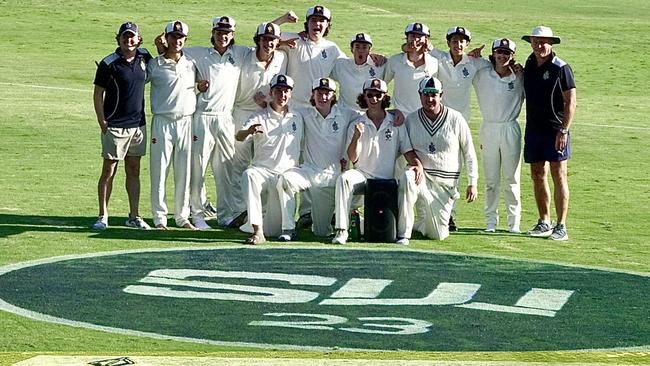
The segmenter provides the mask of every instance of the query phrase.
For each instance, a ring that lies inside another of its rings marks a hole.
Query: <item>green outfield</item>
[[[528,45],[519,38],[537,24],[549,25],[563,40],[555,49],[575,70],[579,108],[572,129],[573,156],[569,164],[571,200],[568,224],[570,241],[559,243],[501,232],[483,234],[482,179],[477,204],[458,204],[458,223],[463,229],[443,242],[413,239],[404,256],[414,256],[404,267],[414,264],[423,250],[427,258],[452,252],[466,264],[476,262],[486,282],[518,269],[529,284],[516,284],[512,293],[478,300],[487,303],[511,305],[525,293],[525,286],[575,291],[563,308],[577,324],[562,323],[564,330],[602,326],[600,343],[589,346],[570,331],[554,333],[543,324],[527,323],[530,331],[540,331],[539,337],[517,338],[508,344],[469,337],[463,341],[476,347],[454,348],[451,340],[432,347],[424,340],[388,347],[362,342],[369,336],[340,338],[348,347],[362,350],[338,350],[336,336],[320,341],[294,333],[280,341],[271,339],[274,333],[284,336],[282,328],[254,332],[249,343],[284,344],[329,347],[300,350],[289,347],[260,348],[237,338],[238,344],[193,342],[177,338],[155,338],[42,321],[0,310],[0,364],[9,364],[39,355],[198,356],[245,358],[274,358],[466,361],[625,364],[650,364],[650,308],[646,291],[650,274],[650,236],[647,224],[650,218],[650,122],[650,96],[646,90],[650,77],[646,55],[650,54],[650,4],[641,0],[603,1],[467,1],[458,3],[417,0],[404,3],[385,0],[333,1],[322,3],[334,12],[330,38],[348,53],[349,37],[360,30],[372,34],[376,52],[388,55],[398,52],[406,23],[417,21],[430,25],[434,45],[444,49],[444,33],[448,26],[462,25],[472,30],[474,47],[504,36],[518,41],[517,59],[523,61],[529,54]],[[81,256],[88,253],[163,248],[230,248],[240,250],[245,235],[233,230],[148,232],[130,230],[123,226],[128,210],[123,170],[118,173],[110,205],[110,229],[99,234],[88,229],[97,217],[96,188],[101,166],[99,136],[92,105],[92,84],[96,62],[115,49],[114,35],[120,23],[129,19],[139,24],[147,49],[169,20],[179,18],[190,25],[189,45],[208,45],[211,21],[215,15],[230,15],[237,20],[236,43],[251,45],[254,26],[292,9],[302,18],[299,24],[282,27],[297,32],[310,2],[202,1],[131,2],[123,1],[0,1],[0,18],[6,32],[0,37],[3,58],[0,73],[0,267],[58,256]],[[96,303],[101,315],[89,315],[83,301],[74,301],[76,281],[98,283],[111,276],[104,262],[69,262],[72,275],[64,276],[54,264],[9,273],[26,275],[13,279],[0,275],[0,299],[27,309],[74,320],[123,327],[138,323],[138,330],[189,337],[224,340],[205,330],[174,331],[171,309],[157,304],[156,323],[143,324],[136,305],[124,306],[101,290],[83,292],[83,299]],[[320,262],[332,265],[328,277],[339,278],[335,264],[365,258],[359,254],[347,258],[337,249],[304,233],[296,247],[318,251]],[[536,215],[527,165],[522,166],[523,230],[536,223]],[[392,244],[349,244],[346,248],[373,249],[370,263],[393,263],[385,250],[397,250]],[[133,255],[143,266],[110,262],[117,273],[133,267],[131,286],[159,267],[146,267],[147,259]],[[247,263],[245,271],[321,274],[306,267],[289,268],[268,266],[271,261]],[[141,211],[147,220],[150,216],[148,160],[143,161]],[[451,329],[456,312],[437,309],[451,318],[439,324],[418,313],[401,317],[422,319]],[[576,294],[587,294],[608,308],[590,309]],[[191,269],[208,262],[187,255],[181,262]],[[474,104],[472,127],[476,140],[481,116]],[[380,279],[395,273],[368,270],[368,278]],[[342,314],[323,312],[353,320],[368,315],[359,313]],[[175,309],[195,309],[186,302],[172,302]],[[579,303],[589,312],[569,313]],[[230,264],[228,257],[214,257],[217,264]],[[204,312],[183,314],[189,319],[201,318]],[[461,266],[441,260],[442,269]],[[281,243],[269,242],[265,247],[282,249]],[[43,296],[19,299],[19,295],[39,293]],[[503,325],[519,326],[510,318]],[[457,328],[472,332],[478,327]],[[164,264],[166,258],[151,255]],[[501,329],[493,334],[509,335]],[[469,275],[466,282],[478,281]],[[286,312],[280,307],[270,312]]]

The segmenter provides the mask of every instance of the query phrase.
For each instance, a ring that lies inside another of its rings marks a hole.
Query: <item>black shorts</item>
[[[570,158],[571,151],[570,144],[570,136],[567,134],[567,142],[564,150],[557,150],[555,147],[557,133],[552,133],[528,132],[524,138],[524,161],[527,163],[531,163],[547,161],[551,162],[567,160]]]

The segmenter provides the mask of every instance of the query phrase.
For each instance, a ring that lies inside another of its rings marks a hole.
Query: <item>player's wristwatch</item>
[[[569,129],[567,128],[560,128],[559,131],[561,134],[565,135],[569,133]]]

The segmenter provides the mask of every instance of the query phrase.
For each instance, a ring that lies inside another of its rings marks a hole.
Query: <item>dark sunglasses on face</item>
[[[509,51],[504,49],[498,49],[494,51],[498,54],[505,55],[510,55],[513,53]]]
[[[379,92],[370,92],[370,91],[365,93],[367,98],[375,98],[380,99],[383,94]]]

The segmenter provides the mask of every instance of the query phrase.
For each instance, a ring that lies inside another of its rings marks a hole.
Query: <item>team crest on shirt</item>
[[[390,141],[392,139],[393,135],[393,130],[391,129],[387,129],[385,132],[385,137],[386,141]]]
[[[327,59],[327,57],[328,57],[326,52],[324,49],[321,53],[321,55],[323,59]]]
[[[469,72],[466,67],[463,67],[462,72],[462,73],[465,79],[466,78],[469,76]]]
[[[194,135],[193,136],[192,140],[195,142],[199,140],[198,136]]]
[[[233,58],[232,59],[232,55],[229,55],[227,60],[230,64],[234,66],[235,64],[235,62]]]
[[[428,147],[428,152],[432,154],[436,152],[436,148],[433,142],[431,142]]]
[[[508,90],[510,91],[514,90],[514,82],[512,81],[508,83]]]
[[[291,126],[292,130],[292,134],[293,133],[295,134],[297,130],[297,126],[295,122],[296,121],[293,121]]]
[[[332,131],[334,132],[338,132],[339,130],[339,126],[337,122],[335,121],[333,121],[332,126]]]
[[[374,78],[376,76],[376,72],[374,68],[371,67],[369,70],[369,75]]]
[[[545,80],[548,80],[550,76],[549,72],[547,71],[545,71],[542,77],[544,81]]]
[[[151,143],[154,144],[158,143],[157,142],[157,140],[155,137],[151,139]]]

